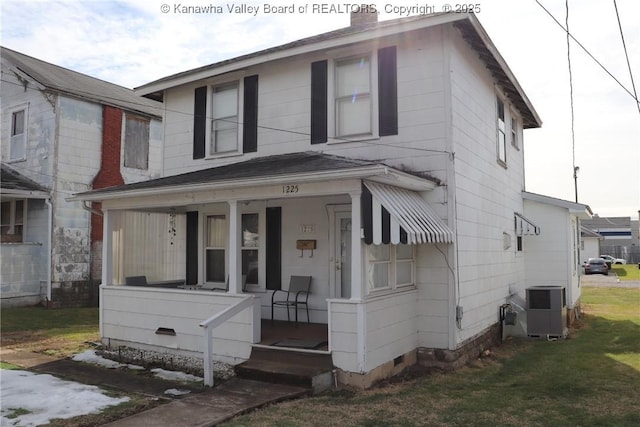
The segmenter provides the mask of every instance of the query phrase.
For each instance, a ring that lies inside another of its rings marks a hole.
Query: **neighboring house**
[[[600,244],[604,237],[600,234],[586,227],[581,226],[582,248],[581,246],[581,263],[585,262],[590,258],[596,258],[603,254],[600,249]]]
[[[48,255],[51,244],[51,198],[49,190],[19,173],[3,163],[0,163],[0,203],[1,207],[0,220],[0,244],[1,268],[0,273],[2,306],[27,305],[35,305],[41,302],[44,297],[51,299],[49,276],[47,272],[52,267]]]
[[[76,192],[133,182],[161,176],[161,146],[162,136],[160,103],[135,95],[131,90],[42,61],[3,47],[1,51],[2,75],[1,95],[2,103],[1,159],[3,163],[1,256],[2,306],[41,303],[57,306],[97,304],[97,285],[101,279],[102,229],[101,217],[90,214],[89,207],[80,202],[69,202],[64,199]],[[20,185],[6,187],[5,173],[15,176]]]
[[[535,223],[539,215],[528,216],[524,190],[523,129],[540,127],[541,121],[518,82],[473,14],[429,14],[377,23],[376,15],[352,15],[352,26],[163,78],[138,88],[135,92],[164,102],[164,178],[78,194],[71,199],[101,202],[105,221],[101,332],[102,341],[153,352],[205,358],[205,372],[210,368],[209,357],[234,364],[248,359],[255,344],[262,341],[261,319],[270,319],[272,291],[287,288],[292,275],[311,275],[310,321],[327,326],[328,350],[340,382],[365,387],[416,362],[434,366],[459,366],[500,340],[499,310],[513,293],[524,297],[526,287],[543,281],[526,278],[528,247],[537,239],[554,243],[551,233]],[[141,227],[123,222],[125,212],[145,212],[151,222],[159,215],[173,215],[175,227],[167,235],[151,236]],[[540,221],[551,227],[555,218],[569,231],[584,204],[540,214]],[[553,282],[567,287],[574,303],[574,254],[554,271]],[[124,285],[128,277],[144,275],[152,281],[182,279],[186,286],[172,289]],[[216,285],[229,288],[226,293],[205,290]],[[278,310],[275,319],[287,319],[284,310]],[[221,323],[214,331],[199,327]],[[163,262],[147,263],[141,256]]]
[[[540,239],[535,236],[523,236],[521,249],[525,252],[525,279],[527,287],[540,286],[561,286],[565,288],[565,293],[569,325],[580,312],[580,298],[581,294],[580,277],[582,273],[581,264],[581,229],[580,222],[591,218],[592,214],[591,209],[586,205],[572,202],[528,192],[523,192],[524,212],[527,218],[531,218],[540,229]]]
[[[602,235],[605,239],[600,242],[600,251],[599,255],[610,255],[619,258],[623,258],[629,263],[633,263],[640,262],[640,248],[637,231],[637,221],[632,221],[630,217],[600,217],[596,216],[591,219],[583,223],[584,226]]]

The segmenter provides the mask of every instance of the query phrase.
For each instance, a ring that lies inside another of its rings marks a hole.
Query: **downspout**
[[[47,263],[47,305],[51,303],[52,299],[52,282],[51,278],[52,274],[52,244],[53,222],[53,206],[49,197],[44,200],[48,208],[48,239],[47,246],[48,250]]]
[[[87,211],[88,211],[93,214],[100,216],[104,216],[103,212],[99,210],[93,208],[87,205],[87,201],[83,201],[82,204],[82,208]]]

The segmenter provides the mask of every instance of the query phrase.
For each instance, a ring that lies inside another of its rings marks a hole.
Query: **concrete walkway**
[[[149,410],[116,421],[106,425],[113,427],[174,426],[188,427],[205,426],[213,426],[237,415],[262,406],[284,400],[296,398],[308,394],[309,390],[299,387],[267,383],[235,378],[212,388],[190,385],[137,374],[126,370],[110,369],[67,359],[59,359],[38,353],[16,350],[0,349],[0,360],[19,366],[34,372],[51,374],[61,378],[87,384],[117,389],[125,393],[139,393],[167,398],[163,391],[172,388],[189,389],[191,393]]]

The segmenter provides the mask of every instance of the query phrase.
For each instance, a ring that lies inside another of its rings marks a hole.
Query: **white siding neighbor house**
[[[541,121],[524,92],[474,14],[436,14],[377,22],[377,15],[352,15],[352,26],[163,78],[136,89],[137,94],[164,101],[163,178],[77,194],[72,200],[100,202],[104,218],[104,264],[101,291],[101,335],[104,342],[145,351],[202,358],[209,385],[212,360],[238,364],[252,358],[257,349],[280,344],[285,337],[266,336],[272,317],[287,324],[287,311],[271,302],[302,276],[311,278],[308,307],[292,307],[291,320],[302,328],[308,322],[325,327],[325,342],[301,350],[329,355],[340,382],[365,387],[416,362],[434,366],[459,366],[499,340],[500,307],[514,294],[523,295],[528,284],[526,254],[517,243],[544,237],[534,219],[525,215],[523,129],[540,127]],[[145,232],[144,223],[167,213],[175,220],[164,237]],[[552,281],[573,287],[573,277],[561,272]],[[126,222],[124,215],[133,211],[140,215],[140,223]]]
[[[0,242],[1,265],[0,274],[2,306],[29,305],[43,303],[49,306],[87,305],[98,300],[98,287],[101,274],[100,268],[102,231],[101,219],[80,202],[65,201],[71,194],[92,189],[144,180],[161,176],[161,103],[136,96],[131,90],[50,64],[3,47],[0,51],[2,67],[1,109],[2,211]]]

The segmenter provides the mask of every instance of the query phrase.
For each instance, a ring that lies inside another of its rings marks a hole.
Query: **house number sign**
[[[290,185],[283,185],[282,188],[282,192],[285,194],[294,194],[299,192],[299,186],[296,184],[292,184]]]

